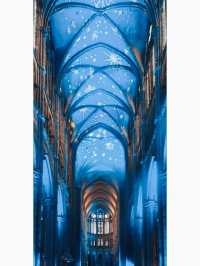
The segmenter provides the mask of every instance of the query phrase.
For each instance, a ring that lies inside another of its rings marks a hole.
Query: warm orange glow
[[[138,62],[142,70],[143,70],[143,67],[141,54],[138,50],[138,49],[134,47],[133,46],[132,51],[135,55]]]

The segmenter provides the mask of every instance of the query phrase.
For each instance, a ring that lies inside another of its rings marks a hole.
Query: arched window
[[[109,212],[106,211],[102,209],[97,209],[89,215],[88,221],[88,225],[89,243],[90,247],[110,247],[111,245],[112,224],[112,218]]]

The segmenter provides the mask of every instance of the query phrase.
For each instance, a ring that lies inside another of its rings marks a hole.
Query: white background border
[[[4,266],[16,265],[25,266],[32,265],[33,233],[33,215],[32,148],[32,38],[33,34],[32,25],[32,1],[5,1],[1,3],[0,32],[1,39],[0,44],[0,128],[0,241],[0,264]],[[198,0],[168,0],[168,103],[167,107],[168,111],[168,240],[168,266],[194,266],[199,265],[200,245],[200,175],[199,171],[200,161],[200,117],[200,86],[199,82],[200,76],[200,5]]]

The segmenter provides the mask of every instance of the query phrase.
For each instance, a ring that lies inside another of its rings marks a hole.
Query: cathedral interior
[[[33,0],[34,20],[34,45],[33,49],[34,90],[33,118],[34,128],[34,160],[33,164],[34,188],[34,266],[166,266],[166,59],[166,0]]]

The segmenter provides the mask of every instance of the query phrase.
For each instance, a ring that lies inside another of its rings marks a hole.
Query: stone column
[[[158,266],[158,244],[157,223],[158,215],[157,217],[158,211],[158,203],[154,201],[146,201],[144,206],[145,210],[145,234],[144,238],[145,244],[145,266]]]
[[[56,222],[56,199],[52,197],[48,198],[44,198],[43,201],[43,237],[42,241],[43,259],[45,264],[41,265],[55,266],[55,250]]]
[[[164,170],[160,175],[160,191],[159,210],[159,266],[166,266],[166,260],[167,262],[166,253],[166,248],[167,250],[166,243],[167,239],[166,230],[166,173]]]
[[[128,207],[127,199],[127,195],[126,186],[123,186],[120,190],[119,200],[120,206],[119,210],[119,266],[124,266],[125,264],[126,266],[126,257],[127,241],[127,228],[128,224],[127,217],[127,205]],[[118,265],[114,264],[116,266],[118,266]]]
[[[80,255],[81,231],[81,200],[80,189],[79,187],[75,187],[73,190],[73,194],[72,213],[72,222],[73,222],[72,226],[71,230],[72,228],[71,240],[70,238],[72,249],[72,255],[74,259],[73,265],[75,266],[79,266],[80,264]]]
[[[134,240],[134,258],[135,266],[146,266],[144,263],[144,233],[143,226],[144,228],[143,209],[143,191],[142,186],[140,186],[137,192],[136,208],[135,212],[134,227],[134,237],[133,242]]]
[[[158,225],[159,219],[158,212],[159,208],[158,203],[158,177],[159,179],[158,166],[157,161],[156,161],[154,156],[150,157],[150,161],[148,169],[146,176],[146,189],[144,205],[144,227],[145,255],[145,266],[158,266],[159,264],[159,244]]]
[[[34,265],[36,266],[40,266],[40,233],[41,207],[41,175],[40,171],[34,170]]]
[[[62,197],[63,210],[59,214],[57,209],[57,233],[56,246],[57,266],[63,266],[65,262],[65,260],[67,260],[69,245],[69,225],[68,227],[69,221],[69,205],[67,193],[64,193],[64,189],[60,191],[65,194],[63,194]]]

